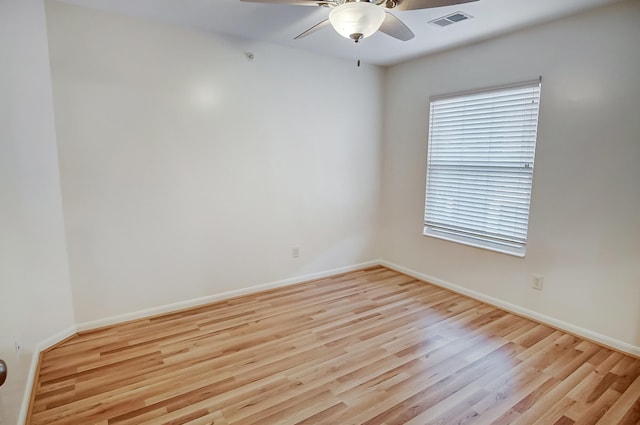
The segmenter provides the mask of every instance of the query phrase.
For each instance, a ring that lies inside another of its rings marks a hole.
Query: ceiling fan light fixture
[[[352,39],[356,42],[373,34],[380,28],[385,18],[385,12],[383,8],[367,1],[360,1],[358,2],[348,2],[335,7],[330,13],[329,20],[336,31],[344,37]]]

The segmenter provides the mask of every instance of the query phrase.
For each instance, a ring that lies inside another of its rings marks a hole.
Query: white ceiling
[[[326,18],[329,12],[327,8],[269,4],[246,3],[239,0],[63,0],[69,3],[212,32],[221,33],[248,39],[264,41],[346,59],[360,59],[367,64],[388,65],[449,48],[473,42],[617,1],[613,0],[485,0],[454,6],[412,11],[398,11],[393,13],[408,25],[416,35],[415,39],[405,42],[394,39],[379,32],[357,44],[339,36],[330,26],[299,40],[292,40],[295,36]],[[434,19],[457,11],[465,12],[475,18],[442,28],[427,23]]]

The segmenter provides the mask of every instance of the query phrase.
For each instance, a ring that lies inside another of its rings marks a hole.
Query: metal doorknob
[[[7,375],[7,366],[3,359],[2,361],[0,358],[0,385],[1,387],[4,383],[6,379]]]

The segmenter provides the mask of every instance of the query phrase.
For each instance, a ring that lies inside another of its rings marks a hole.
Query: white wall
[[[63,199],[76,318],[80,323],[375,259],[373,244],[379,192],[382,72],[376,67],[356,67],[355,61],[336,60],[264,44],[251,43],[48,1],[47,13]],[[300,247],[300,259],[291,259],[291,247]],[[256,58],[249,62],[243,52],[252,51]]]
[[[8,380],[0,390],[0,422],[11,425],[16,423],[34,350],[40,342],[72,326],[74,322],[67,262],[53,114],[44,9],[42,0],[2,0],[0,4],[0,114],[0,298],[0,357],[8,361],[9,371]],[[17,338],[24,347],[20,359],[15,356],[14,342]]]
[[[382,212],[380,250],[383,258],[402,266],[640,347],[640,131],[640,1],[621,3],[503,37],[395,66],[387,71],[383,166]],[[527,254],[523,259],[422,236],[427,145],[428,96],[533,79],[543,75],[541,111]],[[532,273],[544,275],[545,290],[541,292],[530,289]]]

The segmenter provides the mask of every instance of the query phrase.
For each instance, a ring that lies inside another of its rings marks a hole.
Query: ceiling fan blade
[[[402,41],[407,41],[413,39],[415,36],[413,32],[399,19],[393,15],[391,13],[387,12],[384,20],[379,30],[380,31],[392,37]]]
[[[332,0],[323,1],[325,0],[241,0],[239,1],[246,2],[260,3],[281,4],[295,5],[312,6],[326,6],[335,2]]]
[[[296,40],[302,38],[319,30],[325,27],[330,24],[330,21],[327,19],[317,24],[300,34],[294,38]]]
[[[479,0],[397,0],[397,6],[394,7],[393,10],[402,10],[400,11],[409,10],[426,9],[431,8],[447,6],[471,2],[477,1]]]

